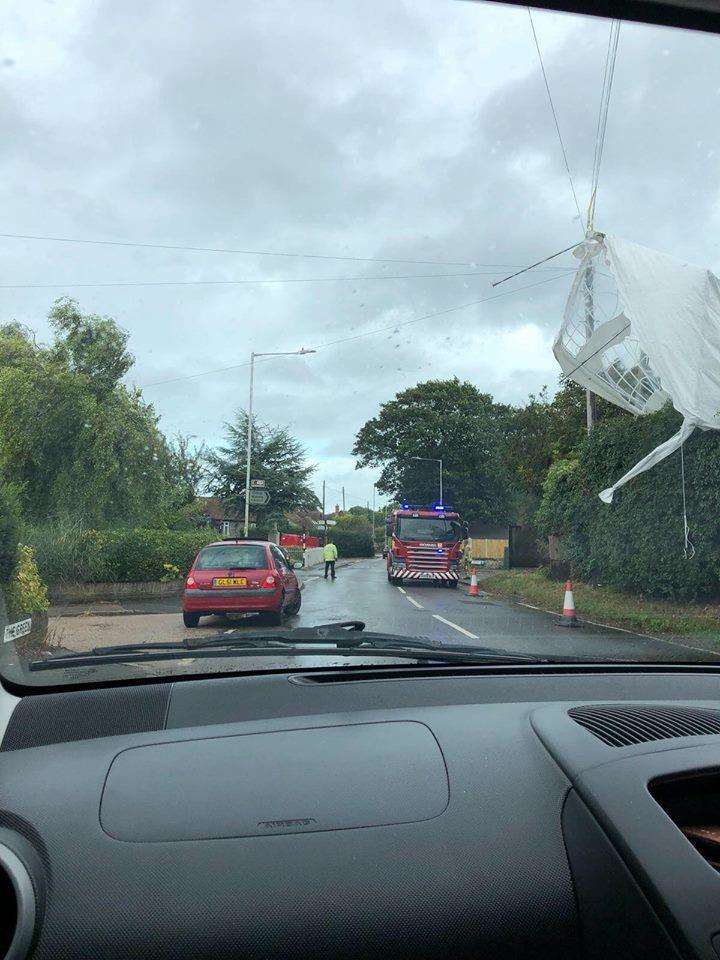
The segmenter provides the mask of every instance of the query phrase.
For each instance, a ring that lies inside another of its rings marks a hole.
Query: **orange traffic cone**
[[[573,594],[572,582],[568,580],[565,585],[565,592],[562,618],[560,622],[560,626],[571,627],[579,627],[580,625],[577,619]]]
[[[469,596],[477,597],[479,594],[477,576],[475,570],[473,569],[471,576],[470,586],[469,591]]]

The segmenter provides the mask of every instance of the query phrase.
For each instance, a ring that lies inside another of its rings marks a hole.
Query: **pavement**
[[[464,589],[451,590],[428,584],[393,586],[387,582],[384,560],[380,558],[345,562],[338,567],[337,581],[324,581],[321,567],[301,572],[304,585],[300,615],[288,619],[288,626],[308,626],[342,620],[363,619],[367,629],[458,644],[476,644],[515,652],[554,656],[649,661],[718,660],[718,656],[675,642],[585,623],[579,630],[559,627],[559,617],[522,605],[487,597],[471,598]],[[134,603],[133,615],[120,616],[117,611],[104,611],[95,605],[80,616],[62,615],[60,607],[51,612],[50,629],[53,643],[77,651],[110,644],[178,640],[191,635],[265,626],[261,618],[204,617],[197,629],[184,628],[177,598]],[[563,600],[559,588],[558,607]]]

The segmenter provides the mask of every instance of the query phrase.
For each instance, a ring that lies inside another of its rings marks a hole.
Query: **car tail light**
[[[261,588],[264,589],[274,589],[276,586],[276,576],[272,574],[269,574],[262,583]]]
[[[186,582],[186,587],[190,588],[194,586],[195,586],[195,580],[193,576],[192,575],[188,575]]]

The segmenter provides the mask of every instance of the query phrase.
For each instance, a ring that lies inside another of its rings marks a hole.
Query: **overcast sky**
[[[318,465],[315,488],[326,478],[330,507],[345,484],[349,505],[370,499],[374,471],[355,471],[351,450],[356,431],[397,391],[426,378],[465,377],[501,401],[519,403],[546,384],[555,387],[558,371],[550,349],[569,286],[570,254],[493,291],[491,280],[569,245],[581,235],[525,9],[450,0],[283,0],[25,1],[3,0],[0,42],[0,233],[375,259],[359,260],[199,252],[0,238],[0,320],[17,319],[48,338],[46,316],[55,296],[72,295],[84,310],[114,316],[128,332],[137,361],[129,376],[155,405],[168,435],[180,431],[214,444],[225,421],[247,398],[249,352],[317,348],[315,356],[273,360],[257,366],[256,411],[262,420],[288,426]],[[720,266],[718,166],[720,157],[720,38],[624,23],[613,90],[595,227],[714,268]],[[608,23],[540,11],[534,17],[581,207],[587,206]],[[124,281],[301,280],[308,283],[76,286]],[[505,296],[415,323],[410,320],[501,293]],[[236,369],[176,380],[233,365]]]

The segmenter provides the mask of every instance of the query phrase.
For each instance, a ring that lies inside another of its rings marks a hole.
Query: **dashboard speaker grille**
[[[125,734],[147,732],[164,729],[172,684],[159,684],[97,689],[25,696],[16,706],[11,717],[0,749],[4,751]]]
[[[683,706],[644,704],[624,705],[612,704],[591,705],[569,709],[568,714],[573,720],[609,746],[618,747],[658,740],[720,734],[720,712],[708,709]]]

